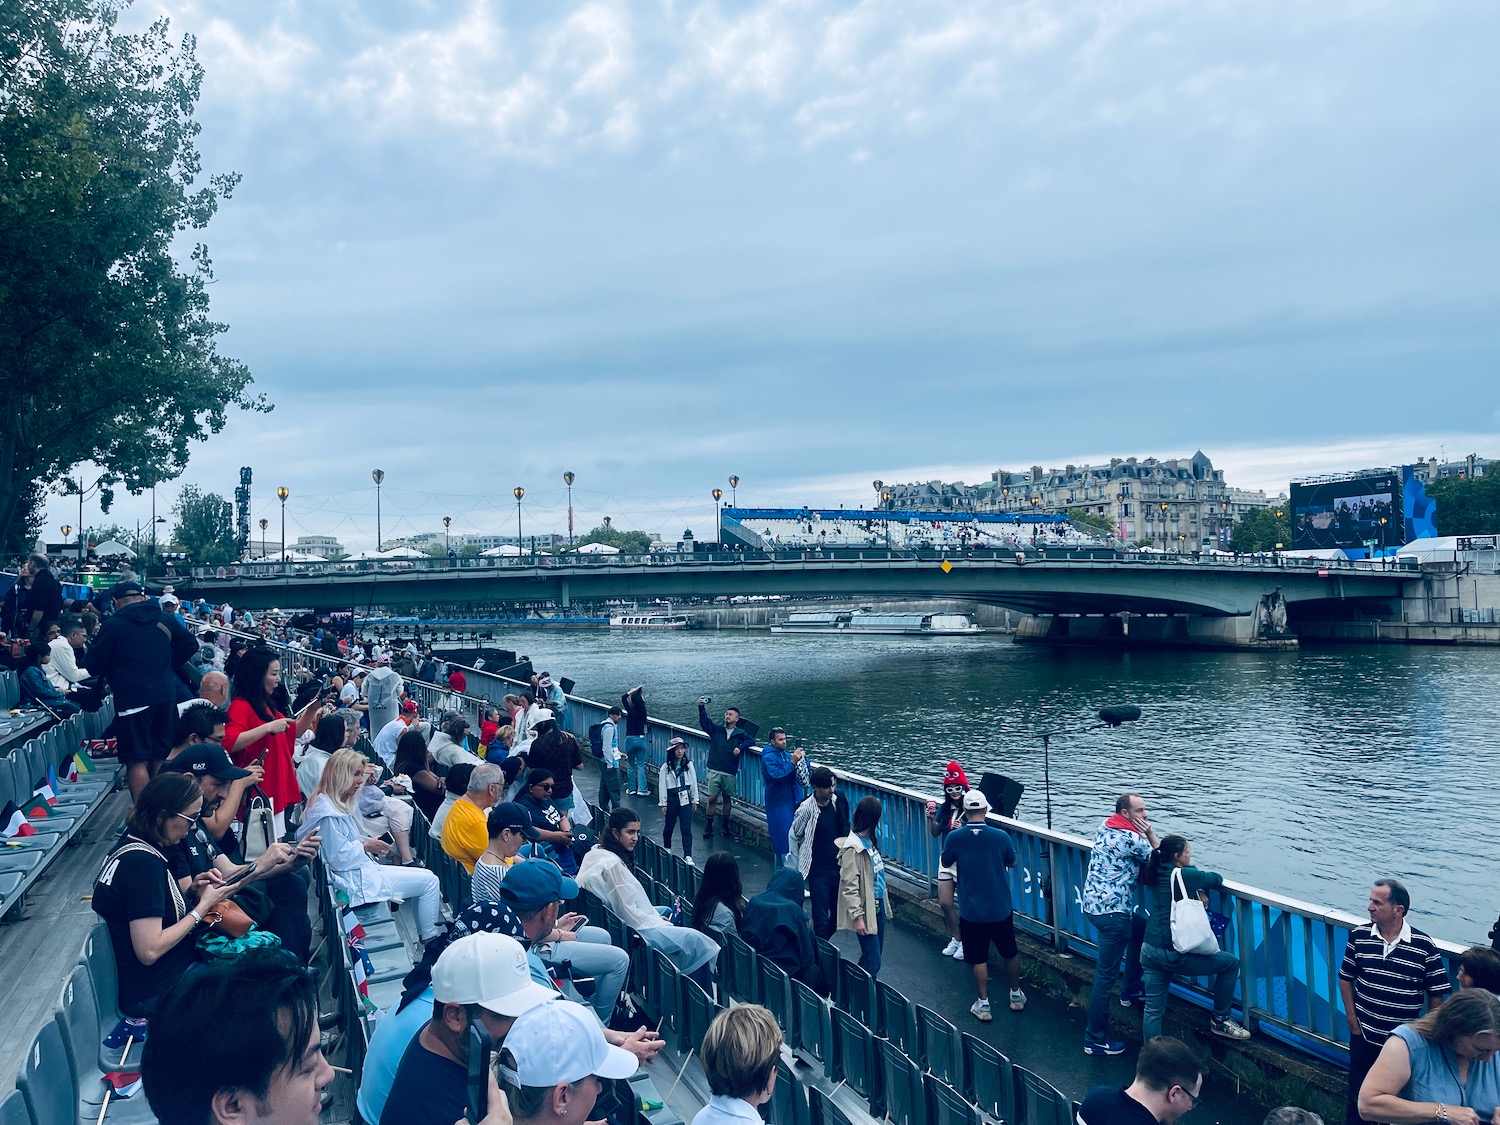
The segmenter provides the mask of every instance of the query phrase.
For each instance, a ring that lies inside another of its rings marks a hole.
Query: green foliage
[[[622,553],[637,554],[649,553],[651,541],[647,533],[639,531],[625,531],[606,525],[599,525],[577,540],[575,546],[581,546],[592,543],[599,543],[618,548]]]
[[[1081,507],[1064,510],[1066,515],[1073,526],[1083,532],[1103,536],[1114,536],[1117,530],[1116,524],[1108,518]]]
[[[174,534],[173,549],[187,552],[195,565],[215,567],[237,562],[237,547],[232,507],[229,501],[213,493],[203,493],[195,484],[184,487],[173,509],[178,521]]]
[[[1291,549],[1292,537],[1288,510],[1284,507],[1252,510],[1233,526],[1231,537],[1231,549],[1245,553],[1270,551],[1278,549]]]
[[[424,550],[424,554],[430,558],[446,558],[447,552],[441,543],[433,543],[427,545]]]
[[[1489,534],[1500,532],[1500,469],[1493,467],[1486,475],[1470,479],[1451,477],[1441,479],[1427,486],[1426,492],[1436,503],[1436,521],[1438,534],[1443,536]]]
[[[236,174],[202,177],[194,114],[203,75],[191,36],[174,46],[163,19],[138,35],[123,35],[115,27],[122,0],[5,0],[0,5],[0,541],[11,541],[34,515],[42,497],[34,482],[58,482],[79,463],[92,462],[102,470],[101,504],[107,512],[110,484],[138,492],[185,470],[190,443],[222,430],[228,408],[269,409],[263,398],[248,398],[249,370],[216,350],[226,326],[210,319],[206,284],[214,277],[206,246],[193,244],[185,269],[172,256],[178,237],[205,227],[237,181]]]
[[[481,549],[476,545],[466,545],[458,550],[458,556],[461,558],[476,558],[481,556]]]

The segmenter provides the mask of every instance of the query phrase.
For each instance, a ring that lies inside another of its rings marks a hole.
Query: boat
[[[690,626],[686,615],[672,613],[669,611],[632,610],[610,616],[609,623],[610,628],[653,629],[686,629]]]
[[[949,636],[976,634],[983,631],[968,614],[936,613],[877,613],[864,609],[850,611],[806,611],[790,613],[785,622],[770,626],[771,633],[810,633],[827,634]]]

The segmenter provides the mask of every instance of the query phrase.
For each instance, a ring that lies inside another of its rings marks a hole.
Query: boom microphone
[[[1142,712],[1138,706],[1132,705],[1113,705],[1100,708],[1098,712],[1098,717],[1101,722],[1111,727],[1119,727],[1122,723],[1136,721],[1141,718]]]

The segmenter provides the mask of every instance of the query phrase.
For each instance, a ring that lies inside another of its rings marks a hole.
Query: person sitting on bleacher
[[[379,1125],[452,1125],[463,1118],[467,1102],[471,1029],[478,1031],[491,1051],[498,1051],[519,1015],[554,998],[555,992],[532,981],[521,945],[508,936],[487,932],[456,938],[442,952],[432,970],[433,1003],[430,1018],[405,1049],[382,1108]]]
[[[164,851],[180,889],[186,892],[200,875],[214,869],[227,881],[248,867],[252,872],[241,880],[236,901],[256,923],[279,939],[283,947],[305,964],[311,952],[312,927],[307,907],[312,879],[306,865],[318,852],[320,840],[314,832],[294,847],[274,841],[261,856],[247,866],[239,853],[239,841],[230,830],[218,834],[202,816],[177,845]],[[226,801],[226,794],[234,793],[234,783],[248,778],[248,771],[233,766],[222,746],[205,739],[166,762],[162,770],[189,774],[198,781],[203,798],[203,813]],[[205,707],[193,711],[210,711]]]
[[[388,852],[391,846],[378,839],[364,839],[355,816],[355,802],[365,783],[367,760],[355,750],[341,749],[331,757],[296,834],[299,842],[315,832],[322,838],[321,851],[332,881],[349,895],[353,907],[400,896],[414,906],[418,935],[424,943],[441,933],[438,923],[440,892],[437,874],[417,867],[382,867],[371,858]]]
[[[709,1026],[701,1045],[703,1065],[712,1096],[693,1119],[692,1125],[757,1125],[761,1120],[757,1107],[771,1100],[783,1037],[779,1024],[770,1010],[760,1005],[743,1004],[720,1013]]]
[[[162,773],[147,783],[127,817],[123,842],[106,858],[93,890],[92,907],[108,926],[118,972],[119,1007],[125,1016],[153,1016],[169,989],[197,962],[193,933],[207,912],[237,889],[220,885],[217,874],[205,873],[194,880],[190,890],[197,898],[190,909],[163,853],[180,843],[200,815],[203,800],[198,783],[187,773]]]
[[[454,934],[450,931],[448,938],[441,937],[427,944],[422,957],[403,979],[401,997],[382,1013],[371,1034],[362,1066],[356,1102],[361,1122],[379,1123],[397,1069],[407,1047],[431,1018],[434,996],[431,983],[432,969]]]
[[[159,1125],[239,1125],[251,1121],[290,1125],[318,1125],[322,1092],[335,1076],[321,1051],[315,978],[276,951],[261,950],[209,966],[185,980],[167,998],[145,1044],[140,1069],[145,1097]]]
[[[20,689],[23,703],[41,705],[60,719],[79,713],[82,707],[68,699],[48,680],[44,667],[51,659],[51,650],[48,642],[37,640],[27,644],[20,670]]]
[[[536,1007],[516,1021],[498,1058],[497,1072],[504,1077],[503,1090],[515,1125],[586,1125],[610,1080],[629,1079],[637,1070],[638,1058],[601,1037],[586,1009],[563,999]],[[626,1105],[626,1121],[638,1118],[633,1107]],[[492,1121],[496,1115],[492,1112],[485,1120]]]

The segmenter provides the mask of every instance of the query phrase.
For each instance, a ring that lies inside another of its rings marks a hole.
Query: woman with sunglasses
[[[573,834],[566,814],[556,806],[553,797],[556,784],[555,776],[550,770],[538,767],[530,770],[526,777],[524,790],[516,799],[515,803],[521,806],[530,816],[542,844],[547,846],[556,860],[567,874],[572,875],[577,871],[577,860],[572,851]]]
[[[127,819],[121,844],[106,858],[94,888],[91,905],[108,927],[118,971],[119,1008],[124,1015],[138,1018],[152,1015],[166,994],[198,960],[193,932],[216,905],[234,893],[235,888],[221,885],[216,870],[195,877],[188,893],[195,901],[189,906],[171,871],[166,853],[177,846],[196,823],[203,804],[198,782],[187,772],[162,772],[145,785]]]
[[[940,840],[939,852],[952,829],[964,822],[962,800],[969,787],[966,773],[957,761],[949,761],[943,777],[943,801],[928,800],[927,804],[928,828],[931,836]],[[942,951],[943,955],[962,960],[963,950],[959,935],[959,922],[955,898],[954,904],[942,904],[941,908],[950,939]]]

